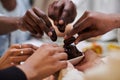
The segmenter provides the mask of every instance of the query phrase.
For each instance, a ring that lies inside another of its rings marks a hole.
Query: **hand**
[[[15,0],[8,0],[10,1],[6,0],[1,0],[2,6],[8,11],[13,11],[15,9],[17,5],[17,1]]]
[[[73,31],[72,29],[71,32],[65,36],[65,39],[67,39],[71,37],[76,34],[78,34],[78,36],[75,42],[76,44],[80,41],[87,39],[91,37],[95,37],[99,35],[101,35],[115,28],[119,27],[120,22],[118,21],[120,20],[119,17],[120,15],[116,14],[107,14],[96,12],[90,12],[86,11],[83,15],[74,25]]]
[[[54,23],[58,28],[60,32],[64,32],[65,30],[66,25],[69,23],[73,22],[77,14],[76,10],[76,6],[74,4],[71,0],[58,0],[54,2],[49,6],[48,11],[48,15],[54,22]]]
[[[100,56],[97,55],[94,51],[90,50],[86,51],[84,54],[85,56],[83,60],[78,63],[75,67],[79,70],[81,71],[85,71],[85,70],[90,68],[99,63],[100,63]]]
[[[28,79],[29,80],[40,80],[51,75],[52,74],[53,74],[63,68],[67,67],[67,54],[65,53],[63,48],[56,46],[58,45],[45,44],[41,46],[32,56],[27,59],[23,65],[19,66],[18,67],[23,70],[26,75]]]
[[[29,31],[33,34],[38,35],[38,33],[41,37],[43,34],[44,31],[53,41],[56,41],[57,37],[56,33],[53,27],[52,26],[52,25],[48,18],[44,12],[37,8],[33,8],[33,9],[28,10],[25,15],[21,18],[20,17],[19,24],[19,29],[23,30],[24,31]]]
[[[0,69],[4,69],[7,68],[11,66],[20,64],[20,62],[22,62],[26,60],[30,55],[34,53],[34,51],[38,48],[36,46],[29,44],[22,44],[22,45],[20,49],[20,44],[15,44],[11,46],[6,52],[7,53],[3,53],[5,54],[0,58]],[[20,52],[23,51],[23,53]]]

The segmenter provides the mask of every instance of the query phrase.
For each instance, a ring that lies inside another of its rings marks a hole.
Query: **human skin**
[[[96,36],[105,34],[107,32],[112,30],[116,28],[119,28],[120,24],[120,14],[108,14],[97,12],[86,11],[78,21],[74,24],[73,29],[63,38],[67,39],[71,37],[76,34],[78,34],[78,36],[75,41],[75,44],[79,43],[79,42],[87,39],[92,37],[96,37]]]
[[[96,66],[96,65],[101,63],[101,57],[96,54],[95,52],[91,50],[88,50],[84,52],[84,56],[85,55],[83,59],[81,60],[83,61],[81,61],[74,67],[80,71],[84,71],[83,72],[87,70],[88,69],[92,68],[92,67]]]
[[[8,11],[12,11],[16,8],[17,4],[16,0],[1,0],[2,6]]]
[[[53,20],[54,24],[54,26],[55,24],[60,32],[64,32],[67,24],[68,24],[74,21],[75,18],[77,14],[76,9],[76,7],[74,3],[70,0],[59,0],[55,1],[51,4],[50,5],[48,9],[48,16]]]
[[[62,69],[67,67],[67,55],[64,51],[64,48],[57,46],[59,45],[52,44],[54,45],[50,44],[45,44],[43,45],[36,51],[35,52],[32,56],[27,59],[24,64],[16,66],[19,68],[24,72],[28,80],[40,80],[49,76]]]
[[[21,61],[22,62],[23,62],[35,52],[35,51],[39,48],[31,44],[21,44],[23,45],[17,44],[13,44],[15,45],[11,45],[11,47],[4,53],[0,59],[0,69],[4,69],[12,66],[19,65]],[[21,54],[21,51],[23,51],[23,54]],[[21,45],[21,49],[20,47]]]
[[[57,37],[56,33],[53,27],[52,26],[52,25],[47,16],[44,12],[37,8],[31,8],[33,9],[29,9],[23,17],[10,17],[0,16],[0,25],[1,23],[0,28],[0,35],[9,33],[18,29],[22,30],[23,31],[28,31],[35,35],[39,34],[40,35],[42,36],[44,31],[53,41],[56,41]]]

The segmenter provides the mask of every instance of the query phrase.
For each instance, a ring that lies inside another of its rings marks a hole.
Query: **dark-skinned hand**
[[[75,41],[76,45],[79,41],[85,40],[92,37],[97,37],[95,36],[101,35],[111,30],[119,27],[120,25],[120,17],[119,19],[120,15],[118,14],[106,14],[98,12],[94,12],[86,11],[80,19],[75,23],[73,29],[69,32],[71,33],[68,33],[65,37],[65,39],[69,39],[71,37],[76,34],[78,34],[78,36]]]
[[[62,32],[64,32],[67,24],[68,24],[74,21],[75,18],[77,14],[76,10],[76,6],[74,4],[71,0],[58,0],[56,1],[51,4],[50,5],[48,9],[48,16],[53,20],[55,25],[57,26],[59,31]]]
[[[19,23],[18,26],[19,24],[19,29],[24,31],[28,31],[35,35],[39,35],[42,36],[44,31],[53,41],[56,41],[57,37],[56,33],[53,27],[52,26],[52,25],[47,16],[44,12],[39,9],[35,7],[36,8],[29,9],[23,17],[19,19]]]

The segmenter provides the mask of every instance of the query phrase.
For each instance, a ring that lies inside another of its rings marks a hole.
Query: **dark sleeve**
[[[19,68],[15,67],[11,67],[3,70],[0,70],[0,80],[27,80],[27,79],[23,71],[22,72]]]

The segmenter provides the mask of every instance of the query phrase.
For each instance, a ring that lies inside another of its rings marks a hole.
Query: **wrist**
[[[22,17],[18,18],[17,17],[16,24],[18,29],[22,31],[26,31],[26,30],[23,25]]]

